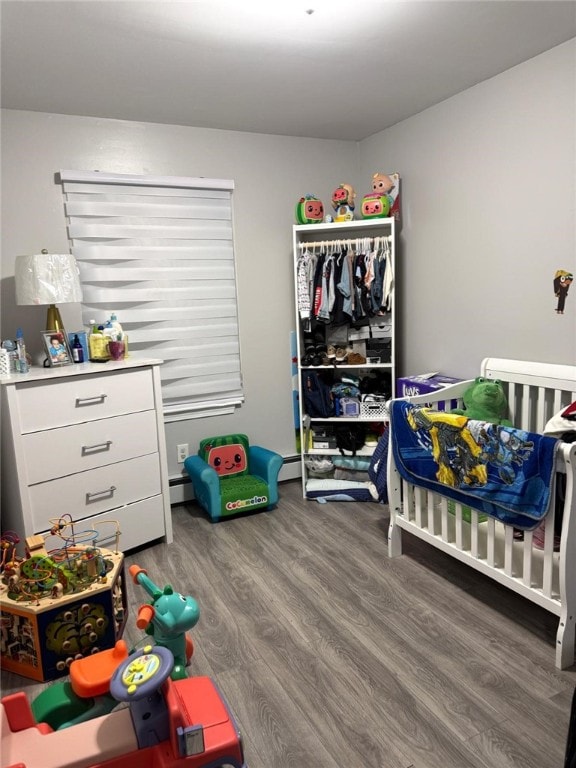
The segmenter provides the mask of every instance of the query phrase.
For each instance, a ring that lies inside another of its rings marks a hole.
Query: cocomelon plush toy
[[[353,221],[354,217],[355,200],[356,194],[354,188],[350,185],[344,183],[339,185],[332,195],[332,206],[336,213],[334,220],[336,222]]]
[[[366,219],[383,218],[388,216],[390,208],[390,203],[387,195],[379,193],[372,193],[364,196],[362,202],[361,213],[363,218]]]
[[[300,198],[296,206],[296,220],[298,224],[315,224],[322,223],[324,219],[324,208],[323,204],[318,198],[311,194],[307,194]]]
[[[380,173],[375,173],[373,176],[372,187],[374,193],[378,193],[387,195],[393,190],[394,186],[394,182],[390,176]]]
[[[372,179],[372,193],[365,195],[362,201],[361,216],[366,219],[380,218],[390,216],[395,218],[400,224],[400,199],[399,195],[400,181],[399,173],[386,174],[380,173],[374,173]]]

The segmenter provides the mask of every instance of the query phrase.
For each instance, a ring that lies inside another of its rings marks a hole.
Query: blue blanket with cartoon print
[[[534,530],[547,513],[552,502],[556,452],[559,442],[554,438],[434,410],[401,400],[391,402],[390,419],[391,445],[397,469],[402,477],[409,482],[439,493],[522,530]]]

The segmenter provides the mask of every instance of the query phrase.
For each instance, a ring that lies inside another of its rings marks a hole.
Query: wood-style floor
[[[388,511],[386,505],[339,502],[323,504],[302,500],[300,481],[283,483],[278,509],[212,525],[196,504],[173,508],[175,540],[172,545],[159,544],[127,555],[127,564],[138,563],[160,587],[170,582],[180,592],[192,594],[200,601],[201,619],[192,633],[196,646],[190,672],[210,675],[217,681],[240,725],[248,768],[563,768],[571,698],[576,682],[576,667],[562,673],[553,667],[556,618],[448,557],[405,534],[404,556],[391,560],[387,555]],[[134,625],[137,606],[148,599],[142,588],[129,583],[128,641],[141,639]],[[3,671],[2,694],[23,689],[33,695],[44,686]]]

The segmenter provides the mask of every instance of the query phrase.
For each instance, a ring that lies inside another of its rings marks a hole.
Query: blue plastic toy
[[[155,644],[169,649],[174,657],[174,665],[170,677],[175,680],[186,677],[186,667],[193,653],[192,639],[185,633],[197,624],[201,612],[197,602],[192,596],[185,596],[177,592],[168,584],[162,589],[149,579],[145,570],[136,565],[131,565],[129,571],[135,583],[143,587],[152,599],[152,603],[140,606],[136,623],[138,628],[153,636]]]

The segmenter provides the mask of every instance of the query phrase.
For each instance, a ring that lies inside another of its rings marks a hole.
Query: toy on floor
[[[7,588],[8,596],[18,602],[38,602],[44,598],[52,598],[81,592],[99,580],[104,581],[108,565],[102,553],[101,545],[114,540],[116,553],[118,553],[120,531],[118,521],[108,520],[95,524],[114,525],[115,533],[104,536],[94,529],[84,529],[67,515],[60,518],[50,519],[51,527],[49,534],[27,537],[25,557],[19,557],[16,550],[20,539],[13,531],[3,533],[0,542],[2,550],[1,572],[3,586]],[[58,539],[58,546],[48,551],[45,545],[53,539]]]
[[[2,768],[144,768],[210,768],[227,765],[237,768],[246,768],[240,734],[227,704],[209,677],[194,677],[173,681],[170,676],[174,657],[167,648],[149,645],[134,652],[118,664],[110,677],[110,692],[116,701],[127,702],[129,706],[54,732],[49,725],[35,719],[26,695],[21,692],[4,697],[0,702]]]
[[[32,709],[36,720],[45,722],[56,731],[112,711],[117,704],[108,689],[113,670],[128,656],[128,649],[124,640],[119,640],[112,649],[74,661],[70,667],[70,681],[63,681],[46,688],[32,701]],[[172,655],[171,674],[172,680],[187,677],[186,669],[193,654],[193,643],[187,632],[197,624],[200,613],[196,599],[176,592],[169,584],[161,589],[148,578],[145,570],[133,564],[129,570],[135,583],[141,585],[152,598],[152,603],[140,606],[136,626],[152,636],[154,644],[168,648]]]
[[[2,573],[7,569],[12,569],[19,564],[16,547],[20,542],[19,536],[14,531],[5,531],[0,537],[0,548],[1,552],[0,571]]]
[[[283,456],[259,446],[250,446],[248,437],[244,434],[232,434],[204,439],[200,442],[198,454],[189,457],[184,461],[184,466],[191,479],[197,501],[208,513],[213,522],[229,516],[261,509],[272,509],[278,502],[278,476],[283,463]]]
[[[501,382],[497,379],[486,379],[478,376],[474,381],[465,391],[463,395],[464,409],[453,409],[451,413],[463,415],[471,419],[506,426],[513,427],[512,422],[507,419],[508,407],[507,399]]]
[[[125,660],[129,654],[126,642],[120,638],[114,647],[73,661],[70,667],[70,681],[58,681],[44,689],[31,703],[32,712],[36,721],[46,723],[53,731],[67,728],[108,713],[117,707],[118,702],[111,696],[109,689],[112,674],[121,662]]]
[[[199,619],[200,611],[197,601],[192,596],[185,596],[173,590],[172,586],[166,585],[162,590],[149,579],[145,570],[136,565],[131,565],[129,571],[135,583],[141,585],[152,598],[152,603],[140,606],[136,623],[138,628],[143,629],[153,637],[155,643],[170,650],[174,658],[172,673],[172,679],[186,678],[186,667],[193,653],[192,639],[185,633],[196,625]]]
[[[66,674],[73,660],[99,650],[112,647],[123,631],[127,613],[123,581],[123,555],[118,550],[120,530],[117,521],[109,520],[102,522],[112,527],[110,536],[91,528],[87,530],[67,517],[50,520],[52,527],[49,534],[27,537],[25,556],[17,555],[18,536],[12,532],[2,534],[2,566],[0,578],[0,605],[2,616],[0,631],[1,666],[8,670],[39,681],[47,681]],[[101,544],[114,539],[115,551],[105,549]],[[55,541],[57,546],[47,549],[47,544]]]

